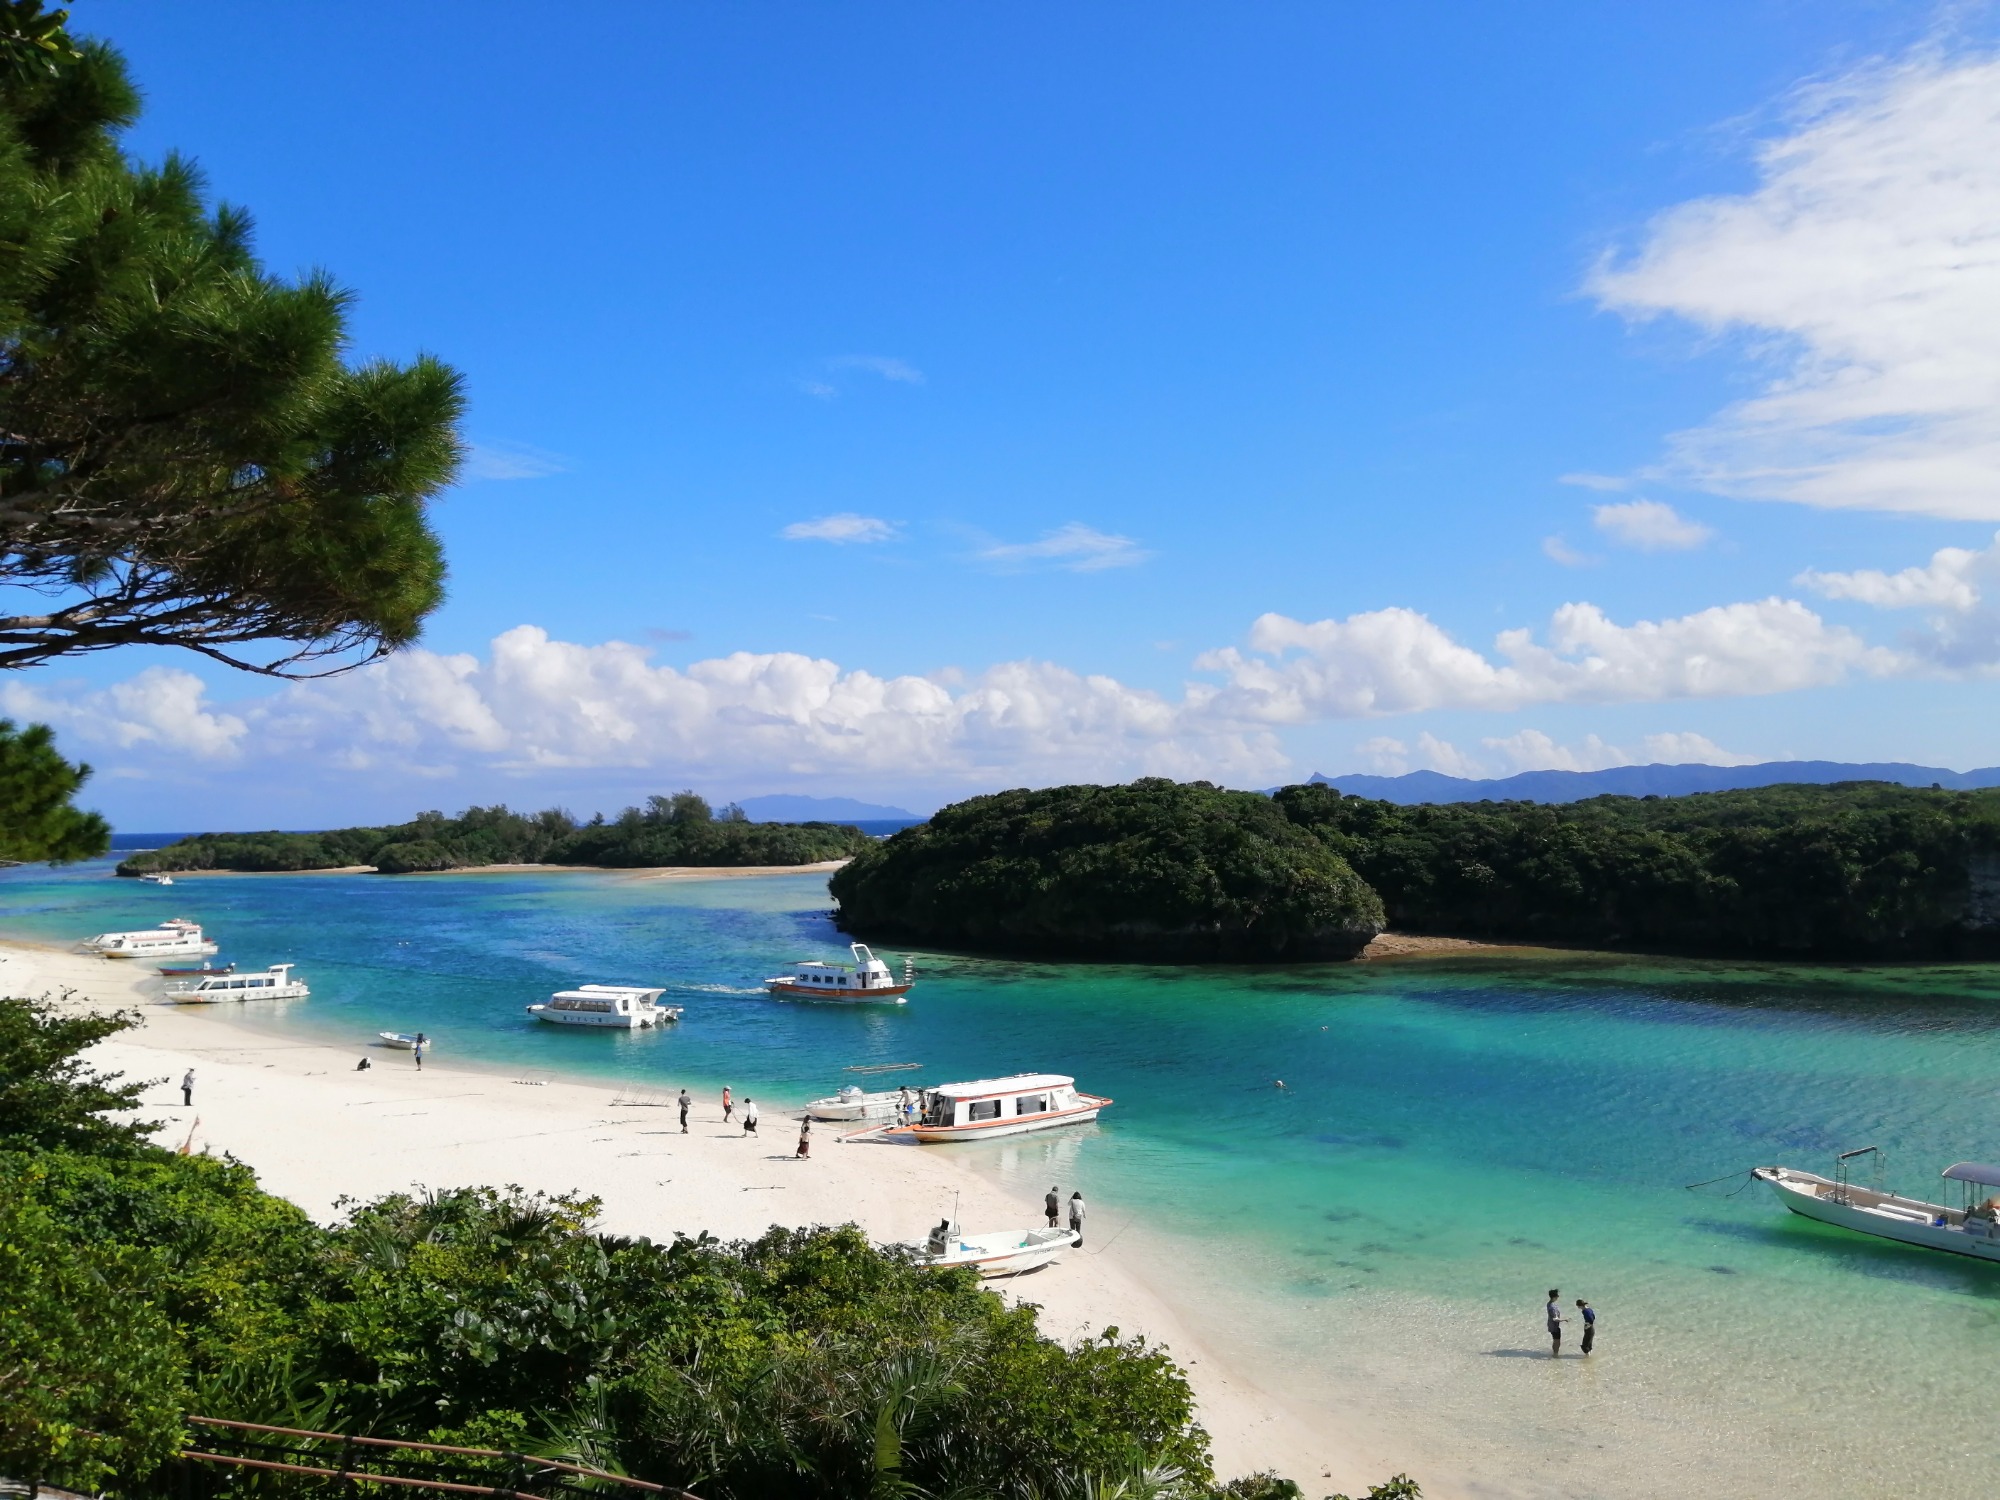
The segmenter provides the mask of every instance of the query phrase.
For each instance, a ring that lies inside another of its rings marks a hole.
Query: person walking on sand
[[[1563,1315],[1559,1300],[1559,1289],[1550,1289],[1548,1295],[1549,1299],[1545,1310],[1546,1324],[1552,1345],[1552,1358],[1560,1358]]]
[[[743,1121],[743,1130],[746,1135],[756,1134],[759,1115],[758,1109],[753,1098],[746,1095],[744,1100]]]
[[[687,1089],[683,1086],[678,1097],[678,1104],[680,1133],[688,1133],[688,1121],[692,1101]]]
[[[1595,1309],[1584,1299],[1577,1298],[1575,1304],[1584,1326],[1580,1346],[1581,1355],[1587,1356],[1591,1354],[1594,1342],[1596,1315]]]
[[[730,1122],[732,1116],[733,1106],[732,1096],[730,1088],[725,1086],[722,1092],[721,1100],[724,1123]]]
[[[801,1128],[795,1155],[797,1159],[809,1158],[811,1117],[806,1115],[801,1121]]]
[[[1069,1228],[1073,1237],[1072,1244],[1080,1248],[1083,1242],[1083,1235],[1086,1212],[1086,1205],[1079,1190],[1072,1193],[1068,1206],[1068,1218]]]
[[[1060,1205],[1059,1188],[1053,1184],[1045,1197],[1045,1212],[1049,1227],[1054,1228],[1059,1227],[1060,1219]]]
[[[191,1107],[195,1078],[195,1071],[191,1068],[186,1071],[180,1085],[183,1096],[184,1107]]]

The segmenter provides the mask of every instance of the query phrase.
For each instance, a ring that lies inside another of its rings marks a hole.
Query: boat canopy
[[[1070,1087],[1075,1081],[1072,1076],[1043,1074],[1022,1074],[1001,1078],[946,1084],[929,1091],[941,1097],[957,1099]]]
[[[1944,1179],[1996,1187],[2000,1187],[2000,1166],[1974,1162],[1961,1162],[1946,1168],[1941,1175]]]

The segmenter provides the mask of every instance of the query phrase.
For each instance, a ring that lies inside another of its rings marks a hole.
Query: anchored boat
[[[1071,1231],[1055,1228],[1036,1228],[963,1235],[956,1224],[942,1225],[922,1244],[915,1247],[923,1265],[942,1268],[971,1266],[983,1277],[1015,1276],[1038,1270],[1060,1259],[1076,1242]]]
[[[630,1029],[642,1029],[680,1020],[682,1007],[657,1005],[664,988],[587,984],[574,989],[555,993],[547,1003],[531,1005],[525,1008],[539,1020],[559,1024]]]
[[[902,1119],[906,1111],[915,1108],[919,1091],[909,1088],[890,1091],[865,1092],[857,1086],[849,1085],[841,1089],[836,1095],[811,1101],[806,1107],[806,1113],[815,1119],[825,1121],[892,1121]]]
[[[913,962],[906,958],[904,977],[899,984],[886,963],[875,957],[865,943],[855,942],[849,945],[855,962],[851,965],[805,960],[795,964],[792,974],[766,979],[767,991],[775,998],[822,1001],[903,1003],[914,982]]]
[[[1833,1179],[1783,1166],[1757,1167],[1752,1176],[1769,1185],[1788,1210],[1815,1220],[1876,1237],[1982,1259],[2000,1262],[2000,1165],[1961,1161],[1943,1170],[1941,1179],[1957,1185],[1958,1206],[1927,1202],[1857,1185],[1849,1180],[1850,1166],[1857,1158],[1880,1155],[1874,1146],[1844,1153],[1836,1159]]]
[[[165,999],[177,1003],[209,1003],[231,1001],[304,999],[311,995],[306,981],[291,977],[292,964],[278,964],[260,973],[234,974],[225,971],[168,982],[164,990]]]
[[[106,933],[85,940],[82,946],[87,950],[112,958],[147,958],[212,955],[218,951],[218,945],[205,937],[199,924],[183,919],[172,919],[150,930]]]
[[[1020,1074],[999,1078],[941,1085],[919,1092],[917,1120],[907,1128],[919,1143],[945,1143],[1011,1135],[1093,1121],[1114,1100],[1077,1091],[1073,1077],[1047,1074]]]

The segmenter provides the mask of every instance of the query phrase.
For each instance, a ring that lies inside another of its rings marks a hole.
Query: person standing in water
[[[1584,1324],[1580,1347],[1581,1354],[1587,1356],[1591,1354],[1594,1342],[1596,1313],[1586,1299],[1577,1298],[1575,1305]]]
[[[743,1128],[746,1135],[756,1133],[758,1124],[758,1109],[753,1098],[746,1095],[744,1102],[743,1121]]]
[[[1072,1193],[1068,1207],[1069,1228],[1073,1237],[1073,1244],[1078,1247],[1082,1246],[1086,1207],[1080,1191]]]
[[[733,1106],[732,1096],[730,1088],[725,1086],[722,1092],[722,1108],[724,1123],[730,1122],[732,1116]]]
[[[680,1092],[677,1101],[678,1105],[680,1133],[688,1133],[688,1122],[691,1105],[691,1097],[684,1085]]]
[[[1545,1310],[1546,1324],[1552,1345],[1552,1358],[1559,1358],[1562,1335],[1563,1314],[1559,1301],[1559,1289],[1550,1289],[1548,1295],[1549,1299]]]
[[[1045,1210],[1048,1226],[1052,1228],[1059,1227],[1060,1219],[1060,1205],[1059,1188],[1053,1184],[1045,1197]]]

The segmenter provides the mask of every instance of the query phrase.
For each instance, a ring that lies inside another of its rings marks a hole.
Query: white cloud
[[[1655,218],[1635,255],[1599,265],[1587,286],[1603,305],[1637,319],[1672,314],[1715,334],[1742,333],[1774,370],[1760,392],[1673,439],[1664,474],[1721,494],[1964,519],[2000,520],[2000,222],[2000,59],[1926,52],[1894,65],[1876,67],[1800,95],[1789,133],[1762,145],[1754,191],[1686,202]]]
[[[1860,570],[1842,573],[1805,570],[1794,581],[1829,598],[1850,600],[1878,607],[1894,609],[1932,607],[1965,612],[1976,606],[1981,598],[1979,582],[1983,577],[2000,575],[2000,533],[1993,546],[1982,553],[1960,548],[1943,548],[1934,553],[1929,565],[1908,567],[1894,574],[1878,570]]]
[[[1795,600],[1771,599],[1715,607],[1674,619],[1620,626],[1588,602],[1562,605],[1551,618],[1544,646],[1527,630],[1508,630],[1497,637],[1498,662],[1456,641],[1421,613],[1399,607],[1308,623],[1269,613],[1252,624],[1249,655],[1232,647],[1197,658],[1198,668],[1224,673],[1229,682],[1219,703],[1247,722],[1296,723],[1452,708],[1509,711],[1538,703],[1639,701],[1766,694],[1837,683],[1854,672],[1889,673],[1907,665],[1897,654],[1869,646],[1849,630],[1831,626]]]
[[[975,554],[979,560],[1009,569],[1045,563],[1072,572],[1091,572],[1142,564],[1154,555],[1129,537],[1101,532],[1079,523],[1070,523],[1030,543],[988,545]]]
[[[846,355],[827,360],[828,369],[857,370],[875,374],[887,381],[920,385],[926,383],[926,377],[922,371],[900,358],[876,355]]]
[[[557,455],[520,444],[498,443],[491,444],[471,443],[468,449],[464,472],[467,479],[504,481],[543,478],[564,472],[568,464]]]
[[[247,726],[243,718],[211,709],[205,702],[205,685],[193,673],[156,665],[106,689],[90,690],[71,684],[67,691],[48,691],[24,680],[0,680],[0,712],[17,719],[47,722],[91,749],[150,750],[207,761],[229,761],[239,756]]]
[[[1524,729],[1511,736],[1482,739],[1482,745],[1502,756],[1507,774],[1538,770],[1590,771],[1628,765],[1657,764],[1700,764],[1726,766],[1756,763],[1758,758],[1727,751],[1700,733],[1670,732],[1645,736],[1637,747],[1625,748],[1610,744],[1592,732],[1578,745],[1566,747],[1541,730]]]
[[[1711,528],[1680,516],[1671,505],[1647,499],[1637,499],[1627,502],[1592,506],[1594,526],[1618,544],[1644,551],[1688,550],[1700,547],[1714,535]]]
[[[899,534],[899,526],[888,521],[851,512],[843,512],[809,521],[793,523],[783,528],[780,534],[786,540],[817,540],[840,544],[881,542],[895,539]]]
[[[1558,482],[1602,492],[1621,492],[1630,489],[1633,482],[1630,478],[1585,472],[1574,472],[1559,476]]]
[[[1560,534],[1546,536],[1540,545],[1544,555],[1562,566],[1576,568],[1596,565],[1602,559],[1574,550]]]

